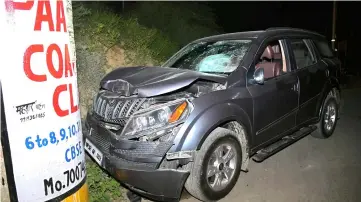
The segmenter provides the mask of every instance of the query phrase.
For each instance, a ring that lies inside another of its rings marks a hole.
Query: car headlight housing
[[[174,101],[163,104],[153,106],[150,108],[141,110],[133,114],[125,126],[121,135],[122,136],[131,136],[137,133],[143,133],[148,134],[164,129],[172,127],[181,123],[186,119],[193,109],[193,105],[187,100],[183,99],[181,100]]]

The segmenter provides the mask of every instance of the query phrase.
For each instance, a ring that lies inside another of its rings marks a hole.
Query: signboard
[[[70,0],[42,0],[38,1],[28,0],[6,0],[0,3],[1,49],[0,71],[8,138],[8,142],[10,146],[12,165],[17,197],[18,201],[47,201],[53,199],[62,200],[73,193],[80,189],[85,182],[86,177],[85,160],[83,145],[77,83],[77,77],[75,51],[72,33],[73,26]]]

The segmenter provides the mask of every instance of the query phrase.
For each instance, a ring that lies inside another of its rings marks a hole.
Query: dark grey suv
[[[132,67],[116,69],[105,76],[100,83],[100,89],[88,114],[85,122],[84,133],[85,148],[98,164],[131,190],[139,194],[158,201],[178,201],[184,186],[195,197],[203,201],[214,201],[225,197],[235,185],[241,171],[247,171],[247,166],[250,158],[260,162],[303,137],[309,134],[318,138],[327,138],[331,136],[336,126],[340,103],[340,91],[339,82],[340,64],[324,37],[311,31],[289,28],[271,28],[266,30],[226,34],[208,37],[194,41],[183,48],[173,56],[161,67]]]

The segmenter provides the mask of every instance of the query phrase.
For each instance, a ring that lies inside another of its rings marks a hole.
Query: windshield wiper
[[[205,73],[214,74],[229,75],[231,73],[223,72],[215,72],[205,71],[201,71],[201,73]]]

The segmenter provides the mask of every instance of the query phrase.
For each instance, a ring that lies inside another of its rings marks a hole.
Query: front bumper
[[[85,138],[97,147],[103,153],[103,159],[100,165],[103,169],[107,170],[113,177],[122,183],[131,190],[145,197],[158,201],[179,201],[183,186],[190,172],[172,169],[160,169],[159,167],[166,153],[172,145],[172,143],[167,142],[160,144],[156,144],[153,142],[146,142],[127,140],[117,140],[113,139],[111,134],[112,132],[101,126],[100,122],[98,121],[90,115],[88,114],[83,132]]]

